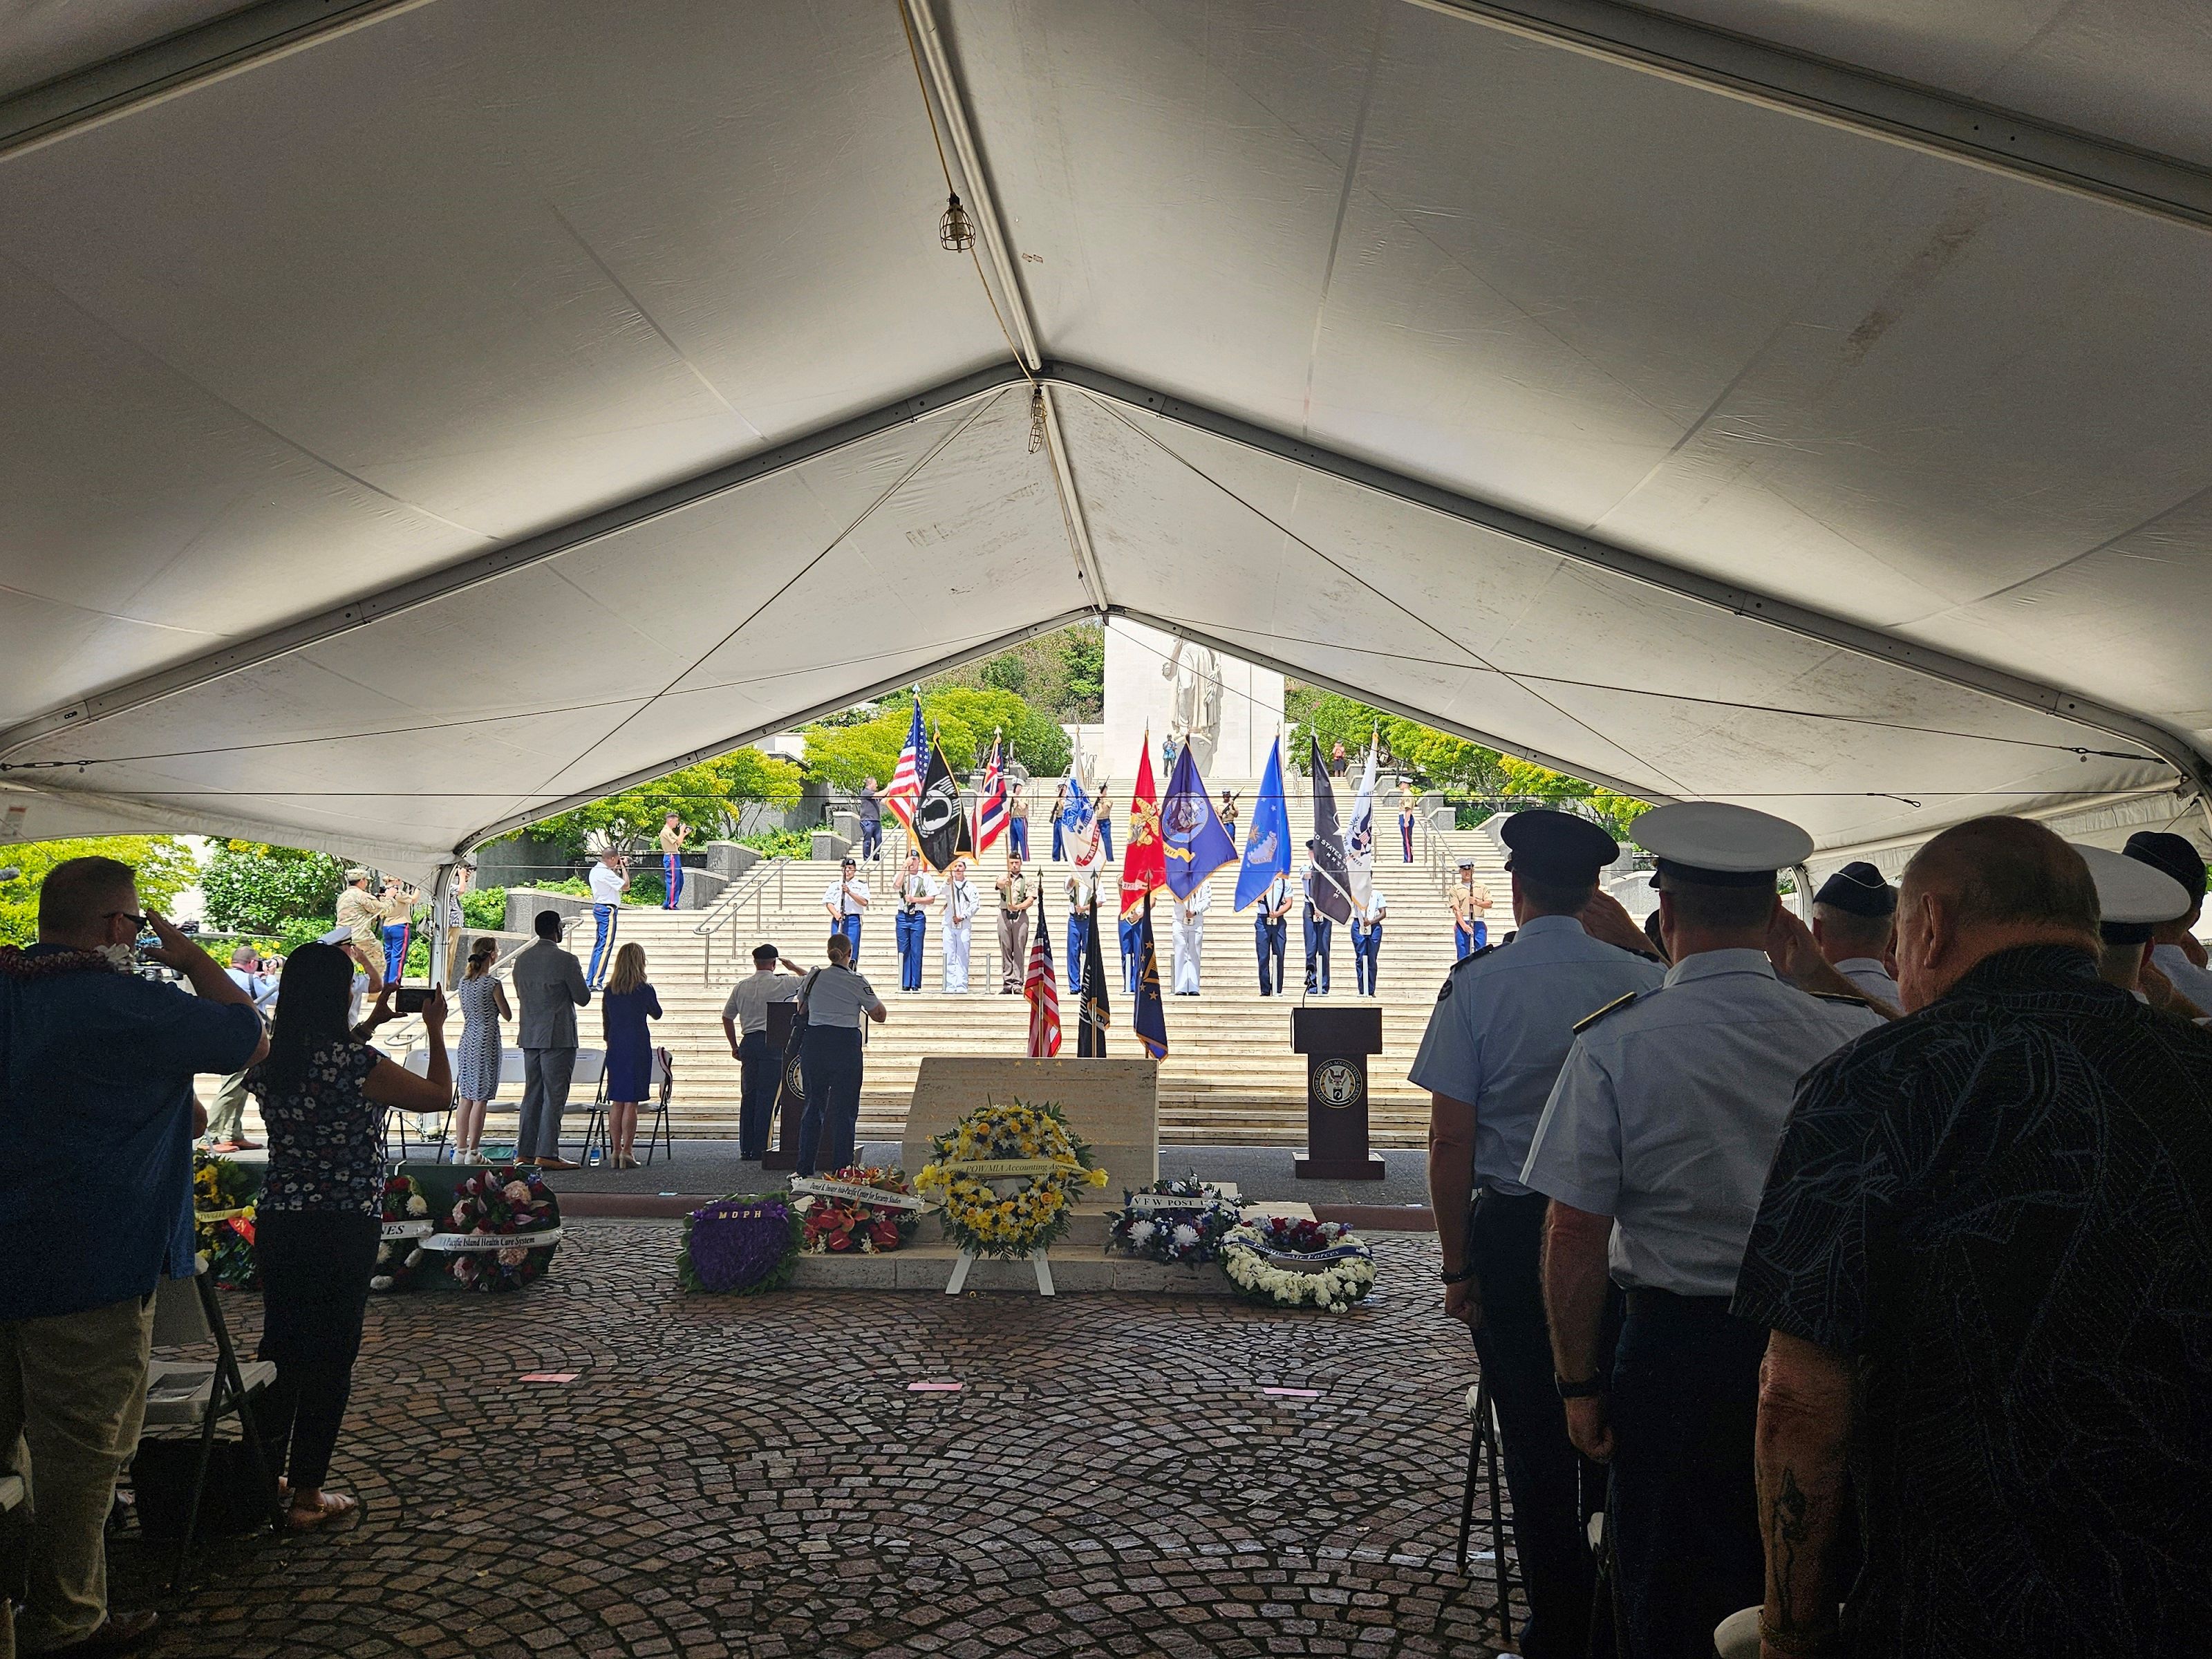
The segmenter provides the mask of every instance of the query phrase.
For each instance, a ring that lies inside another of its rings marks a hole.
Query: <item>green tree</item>
[[[199,876],[198,866],[189,848],[175,836],[125,836],[53,840],[8,846],[1,856],[20,873],[0,887],[0,944],[28,945],[36,940],[39,890],[47,872],[62,862],[82,856],[105,856],[134,866],[141,904],[166,914],[179,893],[194,884]]]
[[[582,856],[589,836],[603,833],[619,842],[653,844],[667,812],[674,811],[685,823],[711,837],[724,837],[733,832],[744,805],[760,801],[784,808],[797,804],[802,787],[801,769],[787,761],[745,748],[669,774],[652,782],[549,817],[528,827],[528,833],[556,844],[568,858]]]
[[[1072,722],[1097,722],[1103,719],[1103,628],[1088,623],[1070,628],[1060,636],[1066,694],[1057,712]]]
[[[986,757],[994,732],[1004,732],[1009,752],[1040,777],[1065,772],[1072,757],[1066,734],[1056,721],[1012,692],[996,689],[956,685],[922,691],[923,718],[933,741],[955,774],[964,774]],[[901,694],[884,699],[874,714],[857,723],[825,720],[805,727],[808,771],[842,790],[857,790],[867,777],[888,784],[910,730],[912,696]]]
[[[208,922],[218,928],[281,938],[294,921],[312,920],[320,922],[315,932],[329,931],[346,865],[330,854],[237,840],[219,841],[201,877]]]

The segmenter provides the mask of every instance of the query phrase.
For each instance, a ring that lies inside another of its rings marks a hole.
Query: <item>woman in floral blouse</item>
[[[346,1026],[354,969],[346,954],[331,945],[310,943],[294,951],[283,974],[267,1058],[247,1074],[247,1087],[259,1100],[270,1152],[264,1181],[257,1200],[256,1255],[264,1297],[264,1328],[258,1354],[276,1364],[276,1377],[258,1423],[281,1474],[289,1458],[290,1528],[302,1531],[359,1518],[358,1499],[323,1489],[347,1400],[380,1231],[383,1117],[386,1109],[440,1113],[451,1105],[451,1076],[443,1036],[445,998],[434,992],[422,1014],[431,1056],[428,1078],[418,1077],[369,1048],[364,1039],[392,1014],[388,988],[368,1022],[349,1031]]]

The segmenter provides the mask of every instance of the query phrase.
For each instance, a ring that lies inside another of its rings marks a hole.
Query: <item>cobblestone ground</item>
[[[1434,1312],[1432,1238],[1376,1238],[1381,1283],[1370,1304],[1346,1317],[1272,1313],[1225,1299],[806,1293],[732,1299],[681,1295],[673,1286],[674,1229],[624,1223],[577,1230],[545,1280],[514,1297],[424,1293],[374,1302],[333,1485],[368,1500],[357,1531],[217,1545],[158,1651],[170,1656],[424,1655],[427,1659],[580,1659],[583,1656],[940,1656],[1484,1654],[1495,1631],[1489,1561],[1463,1577],[1454,1563],[1471,1346]],[[115,1550],[118,1604],[149,1600],[155,1561],[128,1535]],[[225,1307],[250,1346],[258,1298],[230,1294]],[[523,1373],[574,1370],[572,1384],[524,1383]],[[910,1393],[913,1381],[960,1382],[960,1392]],[[1315,1398],[1264,1395],[1269,1386],[1318,1390]]]

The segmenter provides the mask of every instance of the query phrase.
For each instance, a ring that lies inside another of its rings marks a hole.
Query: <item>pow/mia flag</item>
[[[941,873],[947,870],[966,836],[965,814],[962,811],[957,784],[945,759],[941,747],[933,746],[928,768],[912,821],[921,858],[934,871]]]

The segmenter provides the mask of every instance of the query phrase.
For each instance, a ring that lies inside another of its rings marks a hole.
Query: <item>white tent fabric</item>
[[[1736,799],[1797,817],[1832,857],[1995,809],[2175,816],[2212,769],[2212,668],[2197,638],[2212,577],[2208,230],[1532,37],[1443,1],[913,0],[924,74],[891,0],[733,6],[707,0],[426,0],[0,152],[0,833],[25,838],[149,824],[259,836],[421,871],[493,832],[1082,614],[1115,609],[1649,797]],[[2211,42],[2148,1],[2105,9],[2095,32],[2057,3],[1903,9],[1874,0],[1789,9],[1684,0],[1671,11],[2199,163],[2212,161]],[[118,6],[99,32],[0,38],[0,88],[90,62],[216,9]],[[987,240],[973,261],[936,246],[945,186],[921,82]],[[1035,337],[1050,426],[1012,347]]]

